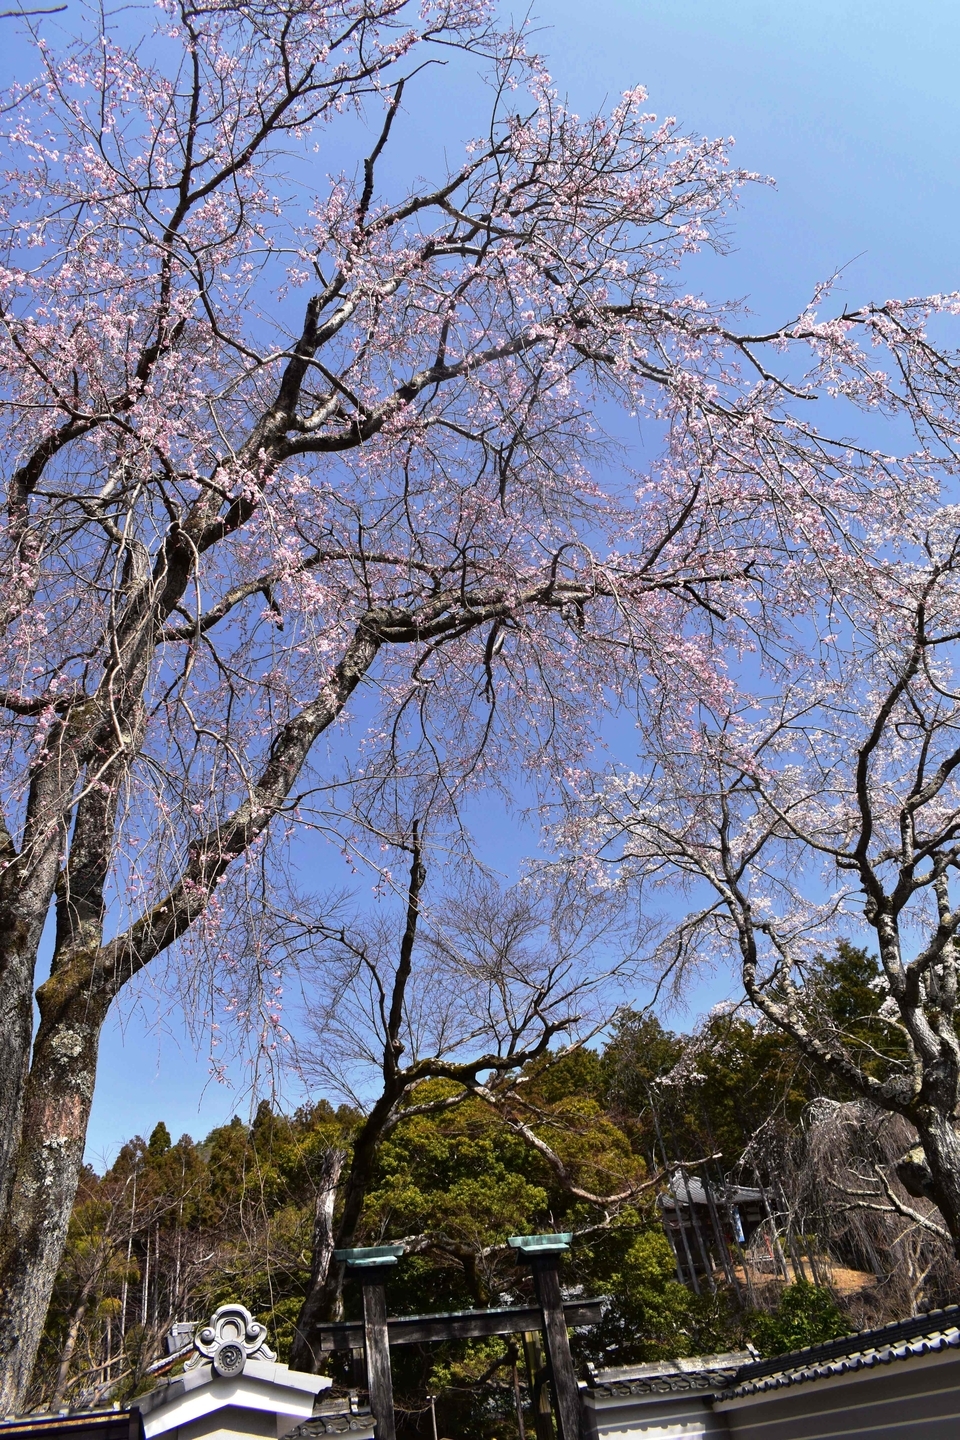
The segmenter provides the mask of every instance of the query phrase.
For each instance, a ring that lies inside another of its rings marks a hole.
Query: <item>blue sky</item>
[[[960,92],[956,80],[960,46],[960,8],[943,0],[697,0],[595,0],[588,9],[566,0],[554,0],[540,10],[554,28],[543,36],[562,89],[577,97],[613,96],[637,78],[648,88],[653,110],[674,114],[691,129],[736,137],[736,162],[776,177],[777,191],[754,190],[739,220],[736,253],[713,272],[726,293],[747,295],[765,318],[782,318],[806,298],[813,281],[846,264],[847,292],[858,299],[956,288],[960,123]]]
[[[753,188],[736,222],[731,256],[698,265],[697,282],[715,296],[743,298],[764,321],[785,321],[804,303],[817,281],[845,266],[839,298],[855,301],[960,288],[960,85],[960,6],[939,0],[617,0],[539,0],[540,49],[548,55],[560,90],[583,113],[640,81],[648,88],[652,111],[675,115],[688,130],[736,137],[736,163],[775,177],[777,189]],[[88,1147],[93,1163],[113,1154],[122,1140],[164,1119],[173,1133],[202,1133],[250,1102],[209,1079],[206,1059],[196,1055],[174,1007],[145,991],[137,1009],[107,1023]],[[498,854],[507,874],[537,838],[498,821],[479,826],[481,843]],[[451,151],[460,145],[458,110],[450,120],[440,85],[435,113],[420,117],[434,144],[450,130]],[[326,883],[342,881],[342,863],[308,851],[302,857],[305,868],[335,866]],[[0,59],[0,72],[21,69],[25,53],[11,37]],[[717,997],[711,985],[698,996],[705,1005]]]

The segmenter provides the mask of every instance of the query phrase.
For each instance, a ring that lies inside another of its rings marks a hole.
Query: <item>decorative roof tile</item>
[[[318,1437],[356,1433],[369,1436],[373,1433],[373,1421],[369,1409],[354,1412],[345,1409],[316,1415],[309,1420],[303,1423],[287,1436],[285,1440],[314,1440]]]
[[[311,1417],[301,1423],[287,1436],[285,1440],[317,1440],[328,1435],[354,1434],[369,1437],[373,1434],[374,1423],[369,1405],[360,1405],[355,1391],[347,1396],[321,1402]]]
[[[704,1394],[722,1390],[735,1381],[744,1364],[752,1358],[748,1350],[599,1370],[590,1369],[589,1391],[606,1396],[637,1396],[684,1392]]]

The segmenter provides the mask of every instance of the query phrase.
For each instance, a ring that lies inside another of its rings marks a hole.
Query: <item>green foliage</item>
[[[651,1230],[639,1234],[627,1250],[619,1273],[612,1277],[616,1308],[624,1333],[642,1337],[638,1342],[640,1353],[627,1358],[653,1359],[690,1353],[689,1336],[695,1297],[690,1289],[678,1282],[673,1252],[663,1232]]]
[[[430,1368],[422,1383],[422,1392],[438,1396],[437,1414],[440,1434],[490,1438],[517,1435],[512,1383],[512,1360],[517,1353],[506,1340],[492,1338],[455,1345],[432,1347]]]
[[[611,1038],[601,1057],[600,1066],[604,1100],[620,1114],[637,1115],[649,1106],[651,1088],[676,1066],[684,1052],[684,1045],[680,1038],[664,1030],[657,1018],[644,1012],[626,1010],[619,1016]]]
[[[627,1011],[621,1016],[600,1059],[601,1085],[599,1098],[641,1154],[663,1160],[663,1152],[690,1157],[720,1152],[719,1169],[728,1170],[736,1164],[750,1136],[771,1123],[794,1129],[810,1099],[823,1094],[841,1101],[852,1097],[831,1073],[814,1065],[783,1032],[745,1009],[709,1016],[692,1037],[672,1035],[650,1014]],[[868,1073],[882,1078],[903,1060],[899,1032],[878,1015],[883,1001],[879,961],[867,951],[841,939],[832,955],[814,957],[798,1000],[815,1029],[836,1035]],[[652,1122],[654,1103],[660,1128]]]
[[[881,972],[878,960],[865,949],[843,940],[838,943],[835,954],[831,957],[817,956],[809,988],[817,995],[825,1011],[839,1028],[850,1034],[855,1034],[859,1028],[874,1020],[882,1002],[882,996],[876,984]]]
[[[171,1139],[169,1131],[164,1122],[160,1120],[151,1133],[148,1144],[148,1152],[151,1157],[159,1157],[171,1149]]]
[[[673,1252],[661,1228],[619,1227],[624,1242],[610,1267],[600,1265],[612,1302],[600,1326],[581,1343],[584,1353],[607,1365],[673,1358],[729,1349],[741,1341],[740,1323],[728,1295],[704,1293],[699,1296],[678,1280]]]
[[[615,1364],[729,1350],[749,1336],[770,1355],[841,1333],[848,1327],[829,1292],[801,1283],[786,1290],[775,1314],[742,1317],[730,1292],[696,1294],[678,1280],[675,1258],[660,1223],[655,1187],[641,1188],[665,1158],[710,1156],[714,1179],[734,1169],[750,1133],[779,1126],[787,1143],[812,1096],[836,1093],[781,1033],[738,1012],[710,1016],[693,1037],[673,1034],[651,1015],[629,1011],[620,1017],[604,1049],[542,1057],[526,1071],[514,1109],[504,1115],[443,1079],[421,1084],[406,1099],[418,1111],[400,1119],[381,1140],[354,1244],[412,1240],[411,1250],[388,1284],[388,1306],[393,1313],[413,1313],[530,1301],[533,1282],[503,1243],[510,1234],[569,1228],[579,1236],[565,1264],[564,1283],[584,1294],[613,1297],[602,1324],[573,1338],[578,1359]],[[124,1145],[107,1175],[84,1173],[47,1327],[41,1369],[48,1392],[72,1323],[81,1315],[83,1343],[73,1364],[76,1374],[123,1347],[126,1370],[115,1396],[136,1391],[171,1319],[200,1319],[221,1302],[240,1298],[266,1323],[282,1360],[287,1358],[308,1282],[317,1181],[330,1147],[349,1151],[363,1116],[323,1100],[286,1116],[262,1101],[251,1123],[236,1117],[197,1143],[185,1135],[174,1143],[164,1122]],[[394,1358],[397,1393],[413,1412],[430,1392],[441,1392],[439,1423],[446,1434],[510,1436],[515,1432],[509,1340],[399,1350]],[[802,1002],[867,1052],[882,1049],[876,962],[865,952],[846,944],[812,966]],[[555,1153],[556,1163],[519,1133],[508,1121],[520,1119]],[[605,1207],[589,1197],[631,1193],[631,1203]],[[359,1314],[358,1287],[346,1287],[347,1315]],[[869,1060],[879,1068],[896,1060],[891,1049]]]
[[[529,1217],[546,1211],[547,1193],[537,1181],[526,1144],[499,1122],[490,1108],[478,1100],[468,1100],[448,1113],[416,1116],[399,1124],[381,1146],[375,1180],[367,1198],[363,1221],[368,1235],[379,1234],[392,1238],[424,1230],[441,1232],[455,1246],[481,1247],[525,1227]],[[451,1088],[444,1082],[433,1082],[416,1093],[420,1104],[439,1097]]]
[[[785,1289],[774,1314],[757,1314],[750,1318],[746,1328],[750,1338],[763,1357],[775,1356],[817,1344],[849,1333],[851,1328],[828,1289],[800,1280]]]
[[[865,1072],[883,1080],[906,1061],[906,1048],[899,1030],[881,1018],[879,1013],[885,993],[880,984],[881,970],[878,960],[864,949],[840,940],[833,957],[818,956],[807,987],[811,1010],[827,1021]],[[823,1091],[841,1099],[852,1098],[832,1076],[824,1076]]]
[[[529,1067],[530,1080],[542,1102],[549,1105],[574,1097],[601,1097],[604,1091],[606,1075],[604,1059],[593,1050],[582,1048],[558,1058],[547,1056]]]
[[[656,1157],[661,1166],[664,1155],[692,1157],[720,1152],[722,1169],[734,1165],[751,1134],[774,1112],[795,1123],[810,1095],[808,1064],[781,1032],[751,1023],[739,1013],[711,1016],[693,1038],[666,1033],[655,1017],[635,1012],[624,1013],[602,1058],[606,1102],[641,1153]],[[655,1106],[658,1124],[652,1119]]]

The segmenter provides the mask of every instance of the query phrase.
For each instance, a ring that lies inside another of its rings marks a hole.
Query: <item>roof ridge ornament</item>
[[[241,1374],[248,1359],[275,1362],[277,1354],[268,1347],[266,1326],[255,1320],[247,1308],[237,1303],[229,1303],[219,1307],[212,1316],[209,1323],[196,1332],[193,1339],[195,1353],[186,1361],[185,1369],[193,1369],[206,1362],[210,1363],[215,1374],[225,1378],[233,1378]]]

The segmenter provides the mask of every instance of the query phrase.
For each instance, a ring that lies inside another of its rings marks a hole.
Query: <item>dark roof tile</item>
[[[684,1392],[710,1393],[727,1386],[735,1380],[744,1362],[750,1358],[747,1350],[722,1354],[648,1363],[591,1372],[589,1388],[594,1393],[610,1396],[645,1395]]]
[[[919,1315],[766,1360],[755,1360],[743,1352],[650,1363],[591,1372],[590,1390],[601,1395],[625,1397],[687,1392],[723,1399],[737,1398],[893,1363],[926,1354],[960,1348],[960,1304]]]
[[[743,1366],[719,1398],[736,1398],[866,1369],[949,1349],[960,1349],[960,1306],[955,1305],[925,1315],[915,1316],[869,1331],[860,1332],[812,1347]]]

